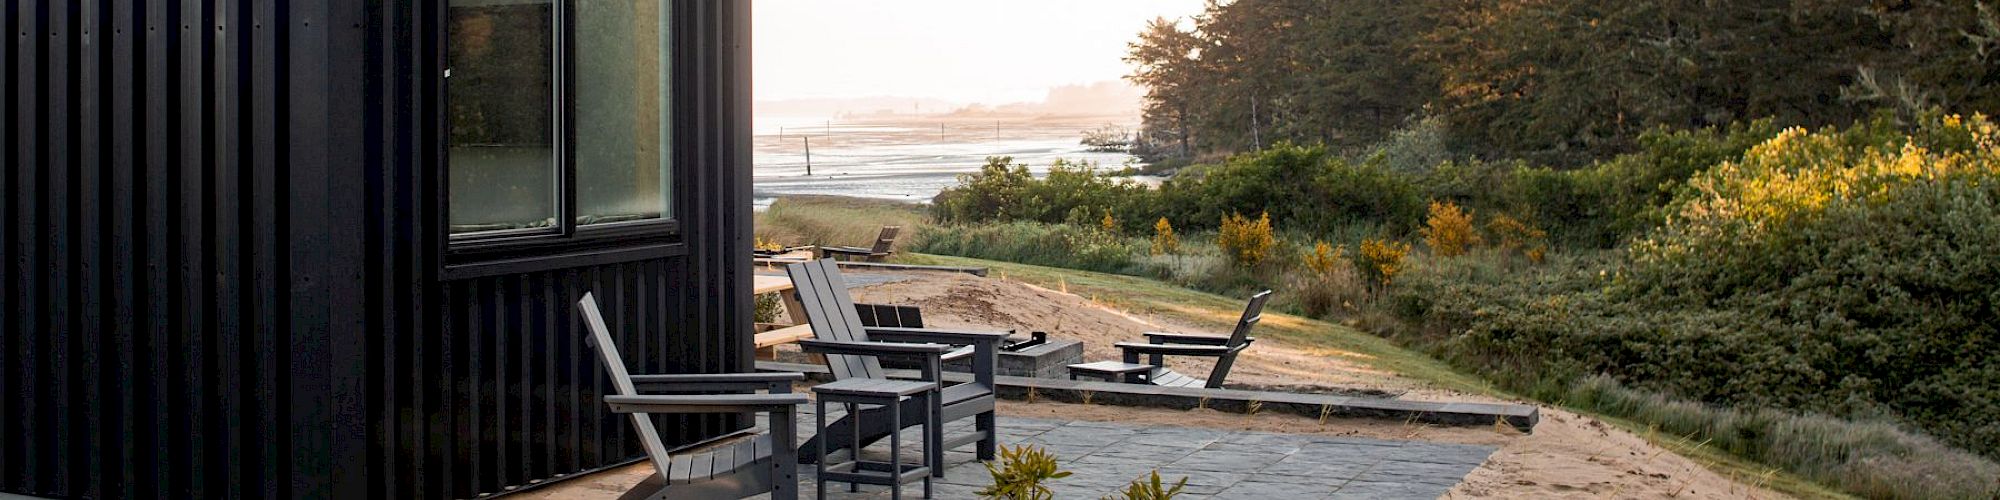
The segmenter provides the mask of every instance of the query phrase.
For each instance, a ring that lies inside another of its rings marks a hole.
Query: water
[[[1044,175],[1055,159],[1095,162],[1105,169],[1117,169],[1137,160],[1124,153],[1091,152],[1079,144],[1084,131],[1098,128],[1114,120],[1102,118],[1016,118],[994,119],[939,117],[906,117],[865,120],[831,121],[810,117],[758,117],[755,127],[754,187],[756,208],[763,209],[778,197],[789,195],[833,195],[925,203],[943,189],[957,185],[957,174],[976,172],[990,156],[1012,156],[1015,163],[1024,163],[1037,175]],[[806,141],[810,140],[812,175],[806,175]]]

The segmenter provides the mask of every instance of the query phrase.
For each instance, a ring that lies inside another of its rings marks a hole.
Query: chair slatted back
[[[894,243],[900,231],[900,226],[884,226],[879,234],[878,238],[871,249],[871,253],[878,254],[884,254],[891,251]]]
[[[1231,368],[1237,353],[1247,345],[1249,332],[1261,319],[1261,312],[1273,291],[1266,290],[1253,295],[1226,344],[1231,350],[1219,358],[1204,385],[1209,388],[1221,388]]]
[[[584,341],[598,352],[600,360],[611,375],[613,386],[618,395],[638,395],[629,373],[618,351],[592,293],[586,292],[578,302],[577,306],[589,334]],[[641,413],[631,413],[630,417],[641,438],[642,444],[647,454],[662,477],[668,477],[668,469],[671,458],[658,433],[649,415]]]
[[[795,286],[794,290],[816,337],[822,340],[835,341],[864,342],[869,340],[844,281],[832,259],[821,259],[787,265],[787,272]],[[836,380],[851,378],[886,378],[884,371],[875,356],[843,355],[825,355],[828,366]]]
[[[921,309],[915,306],[857,303],[856,307],[860,320],[865,327],[908,328],[923,328],[924,324],[921,313]]]
[[[1227,345],[1231,347],[1238,347],[1245,343],[1249,332],[1255,325],[1261,321],[1261,311],[1273,292],[1268,289],[1252,296],[1244,312],[1232,332]]]

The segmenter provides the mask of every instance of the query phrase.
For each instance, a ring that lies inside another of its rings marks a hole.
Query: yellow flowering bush
[[[1154,226],[1155,232],[1150,251],[1151,255],[1172,255],[1178,253],[1180,244],[1179,240],[1171,223],[1165,217],[1161,217]]]
[[[1534,226],[1503,213],[1496,215],[1488,222],[1487,229],[1494,238],[1498,247],[1510,253],[1519,253],[1533,262],[1540,263],[1544,260],[1548,249],[1547,232]]]
[[[1382,287],[1393,283],[1394,278],[1404,270],[1406,257],[1411,248],[1410,244],[1384,239],[1369,239],[1363,240],[1355,256],[1355,268],[1372,283]]]
[[[1429,205],[1429,214],[1424,227],[1420,229],[1420,234],[1435,255],[1442,257],[1452,257],[1462,255],[1482,241],[1474,227],[1471,213],[1453,203],[1432,201]]]
[[[1217,243],[1236,262],[1245,266],[1254,266],[1268,258],[1271,250],[1277,245],[1269,214],[1265,212],[1257,219],[1253,221],[1239,213],[1234,213],[1223,217]]]
[[[1331,246],[1323,241],[1316,241],[1312,250],[1302,257],[1302,262],[1309,270],[1318,275],[1326,275],[1334,273],[1347,259],[1345,246]]]

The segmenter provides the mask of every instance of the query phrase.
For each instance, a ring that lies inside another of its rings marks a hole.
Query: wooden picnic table
[[[759,359],[775,359],[777,345],[792,343],[815,336],[803,315],[803,306],[792,291],[794,286],[790,278],[786,276],[755,275],[753,282],[753,294],[760,295],[770,293],[780,293],[788,322],[785,326],[767,331],[756,333],[754,343]]]

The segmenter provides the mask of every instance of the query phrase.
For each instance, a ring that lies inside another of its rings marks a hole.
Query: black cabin
[[[5,2],[0,135],[0,360],[0,492],[67,498],[463,498],[502,493],[642,458],[629,426],[597,401],[609,388],[572,306],[583,292],[595,291],[635,372],[710,373],[750,370],[749,1],[709,0],[10,0]],[[666,439],[687,444],[743,426],[740,418],[660,421]]]

